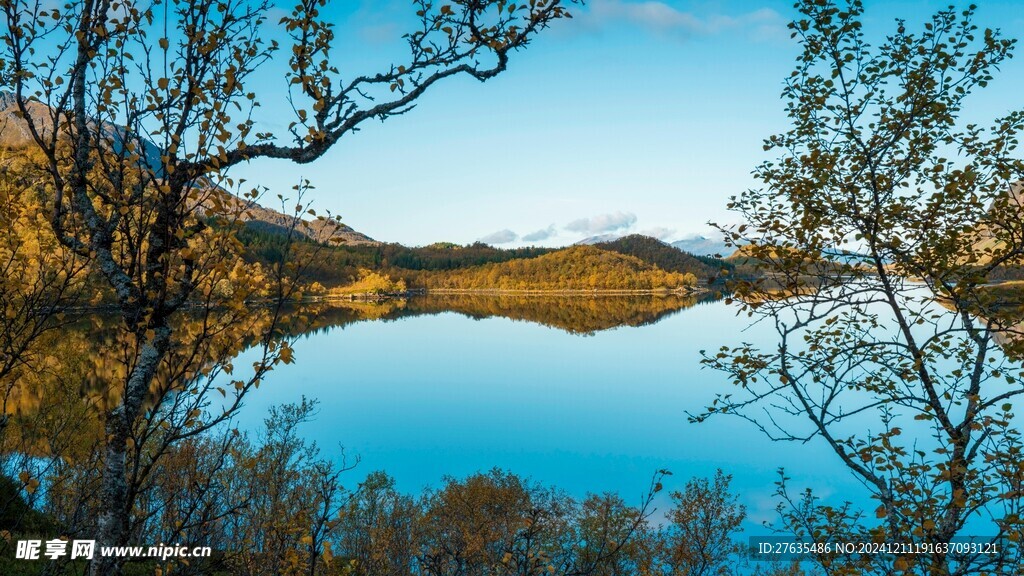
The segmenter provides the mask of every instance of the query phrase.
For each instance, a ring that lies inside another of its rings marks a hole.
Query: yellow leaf
[[[293,353],[291,348],[286,344],[282,344],[279,354],[279,357],[282,363],[288,364],[292,363],[293,359]]]

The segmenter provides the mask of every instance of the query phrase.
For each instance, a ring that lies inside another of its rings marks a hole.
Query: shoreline
[[[702,287],[680,289],[652,289],[632,290],[610,289],[486,289],[482,288],[474,289],[452,289],[448,288],[436,289],[425,289],[423,295],[493,295],[497,296],[504,295],[536,295],[541,296],[548,295],[571,296],[641,296],[694,295],[709,293],[709,289]]]
[[[606,297],[629,296],[696,296],[708,294],[714,291],[704,285],[695,287],[676,289],[651,289],[633,290],[611,289],[511,289],[478,288],[470,289],[438,288],[415,288],[402,292],[378,294],[365,293],[307,296],[301,302],[329,303],[334,302],[380,302],[434,295],[443,296],[451,295],[482,296],[547,296],[570,297]]]
[[[310,295],[298,300],[289,301],[284,304],[296,304],[346,302],[384,302],[432,295],[501,296],[525,296],[592,297],[645,296],[696,296],[709,294],[714,291],[703,286],[681,289],[633,290],[599,289],[584,290],[574,289],[548,290],[544,289],[511,290],[507,289],[441,289],[415,288],[401,292],[380,294],[360,293],[329,295]],[[79,314],[97,312],[116,313],[120,310],[113,304],[101,304],[93,306],[73,306],[63,309],[64,313]],[[261,299],[249,302],[248,306],[263,306],[272,305],[274,301]],[[201,309],[203,306],[186,305],[181,310]]]

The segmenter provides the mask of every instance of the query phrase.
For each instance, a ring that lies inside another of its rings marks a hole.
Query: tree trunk
[[[145,546],[158,543],[128,542],[132,503],[128,501],[129,488],[126,473],[128,442],[133,428],[158,367],[169,347],[171,328],[164,326],[155,330],[152,338],[143,345],[138,355],[136,364],[129,377],[121,403],[108,412],[105,424],[106,439],[103,474],[100,491],[101,505],[97,529],[95,555],[89,566],[89,576],[114,576],[120,574],[125,558],[111,556],[107,558],[101,554],[104,547]]]

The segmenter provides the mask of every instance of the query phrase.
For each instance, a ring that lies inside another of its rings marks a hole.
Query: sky
[[[236,169],[234,174],[286,194],[303,177],[316,187],[310,195],[316,209],[340,215],[346,224],[378,240],[416,246],[442,241],[464,244],[479,241],[505,247],[528,245],[562,246],[596,234],[642,233],[672,241],[710,232],[708,222],[731,223],[737,219],[725,209],[729,197],[756,185],[750,173],[766,157],[762,139],[787,128],[780,88],[800,49],[785,27],[795,15],[791,0],[717,1],[592,0],[573,9],[574,19],[558,22],[511,59],[508,71],[485,83],[461,77],[434,85],[408,114],[369,124],[347,136],[315,164],[300,166],[265,159]],[[414,15],[412,0],[334,1],[326,13],[337,24],[338,61],[344,75],[377,72],[404,53],[401,35]],[[1024,58],[1016,58],[968,107],[984,121],[1024,104]],[[865,0],[868,36],[892,31],[896,17],[916,25],[950,2]],[[978,24],[1012,32],[1024,29],[1024,11],[1012,0],[979,0]],[[255,118],[268,128],[283,132],[284,102],[267,97]],[[268,74],[259,87],[270,94],[282,77]]]

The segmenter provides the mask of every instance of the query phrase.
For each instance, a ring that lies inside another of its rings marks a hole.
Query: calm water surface
[[[454,311],[405,316],[394,320],[357,322],[307,335],[295,344],[296,363],[276,370],[258,392],[250,396],[239,422],[244,429],[257,429],[270,406],[299,400],[303,396],[319,399],[320,413],[303,431],[329,455],[359,456],[358,468],[348,473],[352,487],[373,470],[384,470],[394,477],[400,490],[412,492],[438,484],[445,475],[462,476],[497,466],[582,496],[588,492],[616,491],[632,502],[638,501],[656,470],[664,467],[674,473],[665,489],[681,489],[690,476],[711,476],[718,467],[734,476],[734,487],[749,509],[748,531],[775,517],[773,495],[778,467],[784,467],[795,488],[811,487],[831,501],[865,501],[865,492],[822,443],[799,444],[771,442],[750,424],[735,418],[718,418],[699,424],[688,423],[686,412],[699,412],[716,394],[730,389],[723,375],[699,367],[700,350],[741,342],[769,342],[767,327],[752,326],[722,302],[710,302],[659,316],[646,325],[604,329],[585,335],[550,326],[498,316],[475,318]]]

